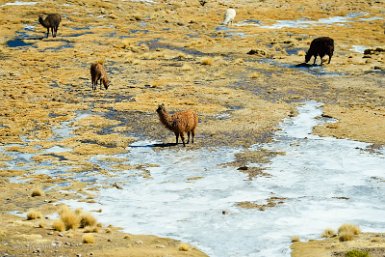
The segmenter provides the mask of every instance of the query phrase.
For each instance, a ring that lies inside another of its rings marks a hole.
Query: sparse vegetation
[[[61,232],[65,231],[65,225],[62,220],[58,220],[60,219],[56,220],[55,220],[52,225],[52,228],[57,231]]]
[[[84,236],[83,234],[82,241],[83,243],[88,244],[95,243],[95,237],[91,234],[85,234]]]
[[[336,232],[332,229],[328,228],[326,229],[325,229],[321,236],[324,238],[329,238],[334,237],[336,236]]]
[[[44,194],[43,190],[39,188],[34,188],[32,191],[31,196],[34,197],[39,196],[43,196]]]
[[[338,234],[340,239],[340,241],[347,241],[352,239],[355,235],[359,235],[360,233],[361,232],[359,227],[355,225],[351,224],[344,224],[340,226],[338,230]],[[351,239],[349,239],[350,237]],[[348,240],[345,240],[346,239]]]
[[[65,210],[65,209],[60,213],[60,217],[65,226],[65,228],[66,230],[78,228],[80,224],[80,220],[78,215],[76,215],[76,213],[69,209]]]
[[[213,65],[213,61],[214,62],[212,58],[204,58],[201,60],[201,64],[204,65],[211,65],[209,66]]]
[[[345,257],[370,257],[368,252],[363,251],[359,250],[350,250],[352,251],[348,251],[345,255]]]
[[[42,218],[42,216],[41,212],[33,210],[30,210],[27,214],[27,220],[31,220],[40,219]]]
[[[80,227],[83,228],[88,227],[86,226],[91,226],[91,227],[96,225],[96,218],[90,213],[86,212],[82,212],[78,215],[80,215]]]
[[[182,243],[181,243],[178,248],[180,252],[181,251],[189,251],[190,247],[188,244]]]

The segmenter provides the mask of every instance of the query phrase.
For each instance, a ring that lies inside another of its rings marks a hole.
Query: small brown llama
[[[56,37],[59,25],[61,21],[61,16],[58,14],[48,14],[44,20],[42,15],[39,16],[39,22],[43,27],[47,28],[47,39],[49,35],[49,30],[51,29],[52,36],[55,37]]]
[[[93,90],[97,90],[96,89],[98,82],[100,83],[100,89],[102,89],[102,82],[106,91],[110,85],[110,81],[108,79],[107,74],[103,65],[99,62],[98,62],[96,63],[91,64],[90,70],[91,74],[92,88]]]
[[[178,139],[180,135],[184,147],[185,143],[184,133],[187,133],[188,137],[187,143],[190,143],[190,135],[191,137],[191,142],[194,143],[195,130],[197,126],[198,122],[198,117],[195,111],[190,110],[174,113],[176,114],[170,115],[166,110],[164,104],[158,106],[156,111],[162,124],[168,129],[174,132],[176,139],[176,144],[178,144]]]

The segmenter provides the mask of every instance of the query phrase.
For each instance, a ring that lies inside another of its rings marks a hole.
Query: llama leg
[[[175,132],[176,140],[176,145],[178,145],[178,143],[179,133]]]
[[[47,28],[47,39],[49,36],[49,28]]]
[[[316,64],[317,55],[315,55],[314,58],[313,66],[314,65]]]
[[[192,143],[194,143],[195,131],[193,129],[191,133],[192,135]]]
[[[51,27],[52,38],[53,37],[55,37],[54,32],[54,27]]]
[[[185,140],[184,133],[182,132],[180,132],[181,139],[183,143],[184,148],[185,146]]]
[[[100,90],[102,90],[102,79],[99,80],[100,84]]]
[[[328,65],[329,64],[330,64],[332,56],[333,55],[329,55]]]
[[[189,131],[187,132],[188,136],[187,144],[191,143],[190,142],[190,136],[191,132]]]

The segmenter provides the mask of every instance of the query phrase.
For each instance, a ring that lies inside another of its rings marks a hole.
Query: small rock
[[[76,254],[76,257],[82,257],[82,255],[80,254]]]
[[[246,170],[250,169],[246,166],[242,166],[237,169],[238,170]]]
[[[64,237],[64,234],[63,233],[59,233],[58,236],[60,237]]]

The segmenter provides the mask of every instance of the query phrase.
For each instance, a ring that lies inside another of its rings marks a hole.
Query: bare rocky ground
[[[211,1],[202,8],[197,1],[158,1],[154,4],[137,1],[40,1],[33,5],[5,5],[8,1],[0,0],[0,71],[1,89],[0,131],[1,205],[0,253],[18,256],[73,256],[77,254],[101,256],[205,256],[191,246],[188,251],[181,251],[177,241],[146,236],[126,236],[114,228],[102,228],[95,235],[97,243],[85,245],[81,243],[82,229],[60,233],[52,231],[50,215],[58,209],[57,204],[63,199],[81,198],[92,202],[94,195],[84,190],[87,183],[74,180],[73,173],[89,170],[96,170],[105,175],[111,175],[88,159],[96,154],[114,154],[125,152],[128,145],[139,138],[174,142],[174,136],[160,125],[154,109],[163,102],[170,111],[195,109],[200,117],[196,143],[188,148],[208,146],[246,146],[268,141],[282,119],[295,115],[295,106],[306,100],[316,100],[324,103],[325,115],[335,118],[339,122],[318,127],[314,131],[321,135],[352,139],[373,143],[375,147],[385,144],[385,126],[384,1],[378,1],[306,1]],[[335,39],[336,48],[331,65],[296,67],[304,61],[304,54],[313,38],[326,35]],[[107,90],[91,90],[89,70],[90,63],[103,60],[113,85]],[[60,12],[63,18],[57,38],[45,38],[45,29],[37,23],[38,14]],[[68,171],[68,179],[56,179],[44,174],[34,174],[48,162],[52,168],[64,163],[74,167]],[[226,9],[230,5],[237,9],[236,25],[229,29],[218,27]],[[25,220],[25,213],[31,209],[38,209],[48,218],[41,227],[38,222]],[[236,165],[243,166],[251,157],[254,162],[266,160],[266,154],[247,153],[237,159]],[[277,20],[313,21],[309,24],[298,23],[296,27],[276,27]],[[33,155],[32,160],[13,160],[8,153]],[[45,196],[31,198],[31,190],[36,187],[44,188]],[[71,150],[58,153],[46,150],[55,146]],[[329,17],[341,17],[338,23],[324,23]],[[115,159],[117,172],[128,168]],[[28,182],[16,183],[12,178],[20,176]],[[14,216],[11,211],[23,213],[23,217]],[[363,49],[378,49],[364,54]],[[256,50],[254,55],[246,54],[251,50]],[[41,166],[27,165],[32,161]]]

